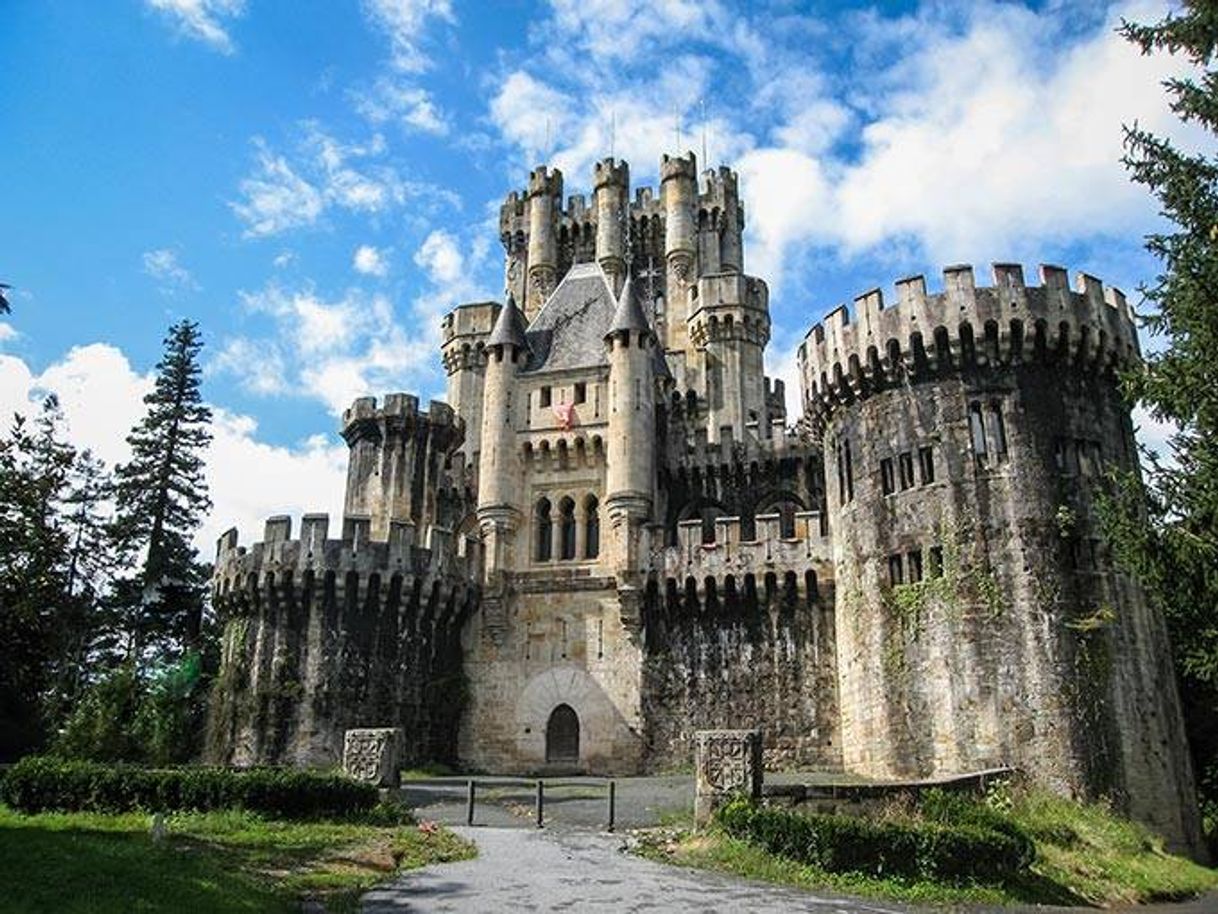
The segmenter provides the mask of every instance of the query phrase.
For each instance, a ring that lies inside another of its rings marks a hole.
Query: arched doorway
[[[579,721],[576,713],[568,704],[560,704],[551,712],[546,729],[546,763],[560,763],[577,764],[579,760]]]

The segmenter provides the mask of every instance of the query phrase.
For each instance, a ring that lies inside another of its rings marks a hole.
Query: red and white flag
[[[575,403],[559,403],[552,406],[559,430],[570,430],[576,423]]]

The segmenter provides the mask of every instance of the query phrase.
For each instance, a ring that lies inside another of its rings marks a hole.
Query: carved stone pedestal
[[[403,732],[401,728],[360,728],[345,731],[343,762],[343,770],[352,778],[374,784],[379,787],[397,787],[400,779],[400,761],[402,752]]]
[[[709,822],[715,810],[734,796],[742,795],[752,799],[760,799],[762,784],[762,743],[760,730],[708,730],[695,733],[695,761],[696,775],[695,822],[700,827]]]

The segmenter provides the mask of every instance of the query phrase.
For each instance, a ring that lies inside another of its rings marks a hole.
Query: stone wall
[[[471,546],[467,559],[457,555],[447,534],[434,528],[427,549],[413,544],[413,525],[392,523],[389,541],[371,540],[369,519],[347,519],[341,539],[328,539],[326,515],[307,515],[299,539],[292,539],[290,518],[269,520],[264,541],[246,549],[237,545],[236,530],[221,537],[213,583],[213,603],[224,624],[220,675],[213,688],[206,741],[206,760],[226,765],[287,764],[328,767],[341,761],[344,730],[362,726],[396,726],[404,729],[404,760],[455,760],[456,723],[466,696],[459,633],[477,601],[477,589],[465,582],[476,579],[476,549]]]
[[[737,727],[760,728],[764,735],[763,751],[766,768],[837,768],[841,765],[832,588],[831,583],[814,594],[793,576],[785,581],[771,575],[758,586],[742,578],[739,593],[732,587],[711,587],[690,578],[684,588],[671,578],[662,594],[653,588],[645,610],[646,650],[643,669],[643,710],[648,770],[683,768],[692,762],[694,732],[698,730]]]

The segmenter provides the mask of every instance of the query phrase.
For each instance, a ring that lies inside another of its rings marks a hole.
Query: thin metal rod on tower
[[[709,162],[707,152],[707,124],[705,99],[700,99],[702,138],[702,159],[704,168],[709,167]]]
[[[615,109],[611,111],[611,128],[610,157],[615,157],[616,120],[616,111]]]

